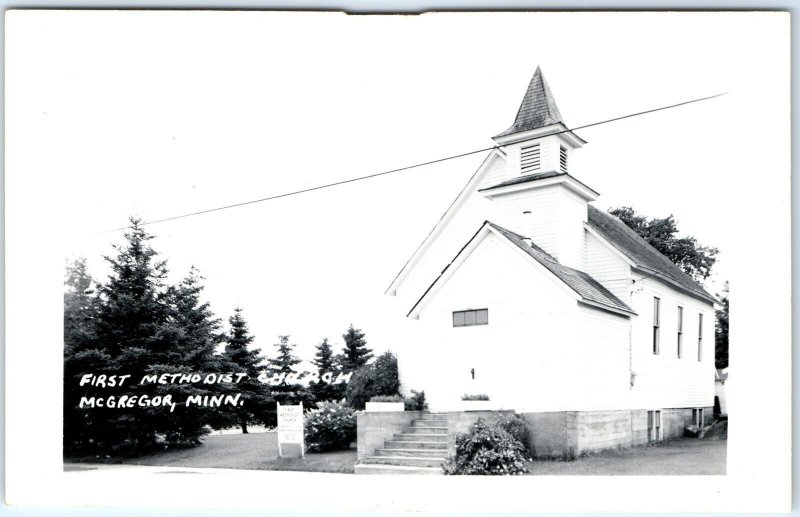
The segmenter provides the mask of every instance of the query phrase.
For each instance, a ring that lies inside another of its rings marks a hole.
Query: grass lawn
[[[203,445],[195,448],[161,452],[137,458],[114,458],[97,462],[172,467],[220,468],[252,470],[305,471],[342,473],[353,473],[356,460],[356,450],[350,450],[327,453],[307,453],[305,458],[299,458],[299,445],[283,445],[287,457],[278,458],[277,438],[275,432],[265,433],[210,435],[205,437]],[[528,464],[531,475],[722,475],[726,473],[727,440],[701,439],[678,439],[654,446],[647,446],[605,451],[578,458],[573,461],[533,461]],[[67,465],[66,470],[87,470],[78,464]]]
[[[528,465],[531,475],[722,475],[726,474],[727,440],[695,439],[677,439],[657,445],[605,451],[579,458],[573,461],[530,461]]]
[[[278,470],[353,473],[356,459],[356,450],[350,450],[325,453],[306,453],[305,458],[299,458],[299,445],[281,445],[286,458],[278,458],[277,435],[273,432],[263,433],[210,435],[204,437],[204,444],[198,447],[161,452],[136,458],[115,459],[115,463],[156,466],[241,469],[248,470]]]

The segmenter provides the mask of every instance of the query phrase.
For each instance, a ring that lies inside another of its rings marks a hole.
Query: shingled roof
[[[585,301],[597,305],[631,314],[636,314],[631,308],[598,282],[586,273],[563,265],[542,249],[522,236],[488,221],[488,224],[533,258],[576,292]]]
[[[588,218],[588,225],[597,232],[638,267],[650,271],[656,276],[704,300],[715,303],[716,299],[699,285],[688,275],[618,218],[608,213],[589,205]]]
[[[495,136],[495,138],[535,129],[549,125],[564,122],[555,100],[543,75],[540,67],[537,67],[529,85],[512,126],[505,131]]]
[[[584,187],[598,195],[598,193],[566,172],[554,171],[547,171],[545,172],[541,172],[519,176],[488,187],[479,189],[479,192],[482,192],[498,188],[519,184],[540,180],[562,176],[568,176]]]

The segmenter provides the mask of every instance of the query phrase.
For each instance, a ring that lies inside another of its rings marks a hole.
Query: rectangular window
[[[648,438],[651,443],[659,442],[663,439],[663,435],[661,423],[661,410],[652,410],[647,412],[648,422]]]
[[[561,145],[560,150],[560,168],[561,172],[566,173],[567,171],[567,149]]]
[[[532,172],[540,170],[540,143],[536,143],[529,146],[521,148],[521,172],[523,173]]]
[[[682,357],[683,333],[683,308],[679,306],[678,309],[678,316],[677,314],[678,319],[677,338],[677,357],[680,358]]]
[[[702,361],[703,337],[703,315],[701,312],[698,319],[698,351],[697,360]]]
[[[488,309],[480,309],[477,310],[453,311],[453,326],[456,327],[483,325],[488,325]]]
[[[692,420],[692,424],[700,427],[704,427],[704,408],[697,408],[693,409]]]
[[[660,322],[660,300],[658,297],[654,297],[653,320],[653,354],[658,356],[659,352],[659,344]]]

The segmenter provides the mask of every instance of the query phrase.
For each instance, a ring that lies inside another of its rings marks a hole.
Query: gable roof
[[[495,138],[539,128],[550,125],[564,122],[552,93],[542,73],[538,66],[530,82],[517,113],[514,123],[505,131],[495,136]]]
[[[419,245],[411,256],[402,267],[386,290],[386,294],[394,294],[407,275],[414,267],[420,257],[428,247],[445,227],[461,205],[468,199],[469,195],[477,186],[481,181],[496,159],[500,159],[505,160],[505,153],[502,148],[495,148],[489,152],[482,163],[473,174],[460,192],[427,235]]]
[[[596,280],[586,273],[566,266],[560,263],[553,257],[532,242],[520,235],[487,221],[490,226],[494,228],[519,248],[524,251],[577,293],[584,300],[608,308],[633,314],[637,314],[631,308],[602,285]]]
[[[588,216],[588,225],[597,232],[639,268],[647,270],[662,280],[666,281],[682,290],[711,303],[716,303],[717,300],[670,260],[652,246],[648,242],[615,216],[589,205]]]
[[[410,316],[429,294],[441,279],[451,273],[450,269],[460,256],[481,233],[484,228],[490,228],[527,254],[551,273],[579,296],[582,303],[626,316],[637,314],[631,308],[589,275],[585,273],[563,265],[546,252],[522,236],[486,220],[478,230],[461,249],[457,254],[428,288],[407,314]]]

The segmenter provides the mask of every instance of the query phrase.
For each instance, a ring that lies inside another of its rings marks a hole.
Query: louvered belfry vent
[[[536,143],[529,146],[521,148],[521,173],[531,172],[540,170],[541,161],[540,150],[540,143]]]
[[[562,173],[567,173],[567,149],[561,145],[560,150],[560,169]]]

